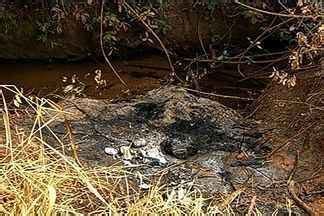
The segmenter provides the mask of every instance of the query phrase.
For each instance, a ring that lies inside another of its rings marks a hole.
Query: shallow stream
[[[87,61],[74,63],[41,63],[37,62],[31,63],[0,63],[0,85],[14,85],[23,90],[26,95],[37,95],[43,97],[74,95],[91,98],[104,99],[112,99],[118,97],[124,98],[128,96],[142,94],[147,91],[159,87],[168,77],[170,69],[167,61],[164,56],[150,55],[151,56],[140,57],[129,60],[115,60],[112,62],[122,79],[127,83],[129,90],[123,85],[104,62]],[[237,83],[237,77],[232,77],[236,70],[221,68],[217,72],[204,79],[199,81],[199,91],[212,92],[218,94],[229,96],[234,96],[234,98],[228,97],[216,97],[206,94],[201,94],[201,96],[208,97],[219,101],[235,109],[241,110],[251,103],[251,100],[234,99],[235,97],[250,98],[256,98],[256,88],[245,83]],[[99,85],[96,76],[99,69],[101,72],[100,81],[105,81],[105,85]]]
[[[92,62],[82,62],[66,64],[61,64],[17,63],[5,63],[0,64],[0,85],[6,85],[11,84],[23,89],[26,94],[34,94],[42,96],[47,96],[55,94],[62,95],[66,86],[73,83],[73,78],[75,81],[75,85],[84,85],[84,91],[82,91],[87,97],[96,98],[112,98],[117,96],[126,89],[105,64]],[[160,85],[160,80],[166,76],[168,72],[168,65],[162,57],[156,56],[128,61],[118,61],[112,62],[118,72],[127,84],[129,88],[132,92],[137,93],[155,88]],[[99,86],[94,78],[97,70],[101,70],[101,80],[106,80],[106,86]]]

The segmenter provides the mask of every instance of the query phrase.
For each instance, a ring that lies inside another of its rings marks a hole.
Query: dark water
[[[69,64],[37,64],[33,63],[15,64],[0,64],[0,85],[6,85],[10,84],[15,85],[19,88],[23,88],[25,93],[43,96],[49,96],[54,94],[63,95],[63,89],[70,84],[73,76],[78,80],[77,83],[81,82],[86,85],[83,92],[87,97],[102,98],[112,98],[117,96],[127,89],[122,84],[114,75],[107,65],[103,63],[85,62]],[[127,61],[115,61],[113,64],[122,78],[127,84],[132,93],[138,93],[155,88],[160,86],[160,81],[167,75],[169,70],[167,62],[161,57],[157,56],[153,56],[142,59]],[[94,79],[96,70],[102,70],[102,79],[106,80],[107,87],[99,86]],[[67,78],[67,82],[62,81]],[[100,87],[99,89],[95,87]]]
[[[73,86],[78,86],[81,82],[83,87],[82,96],[91,98],[106,99],[142,94],[147,91],[161,86],[161,81],[167,77],[170,71],[168,63],[164,57],[151,55],[151,56],[124,61],[114,61],[113,64],[124,81],[127,83],[129,90],[119,81],[106,64],[102,63],[88,62],[81,62],[70,64],[46,64],[32,63],[16,64],[12,63],[8,64],[0,63],[0,85],[14,85],[24,90],[25,95],[35,95],[50,98],[59,98],[55,96],[65,96],[64,89],[72,84],[72,76],[77,82]],[[218,94],[246,98],[256,98],[255,88],[241,83],[237,82],[237,78],[226,75],[235,72],[235,70],[223,68],[220,71],[199,81],[199,91],[210,92]],[[232,98],[216,97],[209,95],[197,93],[201,96],[217,100],[230,107],[241,110],[251,103],[251,100],[244,100]],[[102,70],[102,79],[106,81],[106,87],[99,86],[95,80],[95,70]],[[63,82],[64,78],[68,82]],[[70,92],[69,95],[74,94]]]

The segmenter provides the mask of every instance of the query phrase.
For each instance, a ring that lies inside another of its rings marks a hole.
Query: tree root
[[[292,199],[293,199],[297,206],[304,210],[307,214],[311,216],[315,216],[317,215],[313,209],[300,199],[296,193],[295,188],[295,183],[292,179],[288,184],[288,190],[290,194]]]

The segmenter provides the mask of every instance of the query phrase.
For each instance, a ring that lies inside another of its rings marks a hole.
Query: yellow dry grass
[[[240,192],[236,192],[230,199],[225,199],[221,207],[208,205],[205,198],[197,191],[192,188],[185,188],[181,187],[171,189],[156,182],[151,184],[151,188],[147,191],[142,191],[135,186],[130,179],[131,174],[124,167],[117,165],[106,167],[90,167],[80,165],[74,158],[64,154],[60,150],[53,148],[51,143],[46,142],[44,130],[47,130],[46,136],[50,135],[57,140],[59,145],[66,146],[51,130],[50,124],[65,114],[56,104],[49,100],[37,98],[32,99],[24,96],[15,86],[0,86],[2,119],[0,126],[0,215],[118,215],[122,214],[133,215],[193,215],[218,214],[230,215],[234,214],[229,206],[230,204]],[[13,102],[7,102],[5,95],[13,94]],[[32,123],[24,124],[27,120]]]

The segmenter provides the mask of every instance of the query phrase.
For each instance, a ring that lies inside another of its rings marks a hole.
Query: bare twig
[[[322,176],[321,173],[323,166],[322,162],[321,160],[321,164],[319,168],[309,176],[305,178],[297,180],[296,181],[297,183],[301,183],[312,180],[319,178]]]
[[[77,164],[81,166],[80,160],[79,159],[77,151],[77,147],[76,142],[74,137],[73,132],[71,125],[71,124],[64,116],[64,120],[65,126],[67,130],[69,137],[71,147],[72,151],[72,156]]]
[[[292,198],[295,202],[297,206],[301,208],[308,214],[312,216],[315,216],[315,213],[311,207],[310,207],[299,198],[295,191],[295,182],[293,179],[297,169],[299,158],[299,151],[297,150],[293,169],[292,169],[287,181],[288,192],[289,192]]]
[[[238,57],[240,57],[239,61],[241,61],[245,55],[251,49],[259,42],[270,36],[271,34],[270,32],[294,19],[292,18],[288,19],[276,25],[272,26],[275,22],[276,20],[276,16],[272,21],[268,28],[259,35],[249,46],[245,51],[238,55]],[[239,63],[237,67],[238,71],[239,74],[244,78],[246,77],[244,73],[242,73],[240,68],[241,64]],[[265,37],[263,36],[266,35]],[[267,34],[268,33],[270,34]]]
[[[205,92],[201,91],[188,88],[184,88],[185,90],[201,94],[212,96],[223,98],[235,99],[240,100],[252,101],[255,99],[251,98],[248,98],[236,96],[224,95],[212,93]]]
[[[251,203],[248,211],[247,216],[249,216],[253,215],[253,210],[256,204],[256,198],[258,197],[254,196],[253,197],[251,200]]]
[[[248,59],[243,61],[241,60],[236,60],[238,61],[232,60],[225,60],[207,59],[201,59],[195,58],[194,61],[197,62],[207,63],[220,62],[230,64],[250,64],[248,63],[261,64],[270,63],[282,61],[288,58],[288,56],[285,56],[274,59],[264,60],[252,60],[251,58],[247,57],[245,58]],[[193,60],[189,58],[184,58],[185,61]]]
[[[289,185],[290,180],[291,181],[292,181],[295,174],[298,166],[299,156],[299,151],[297,150],[296,152],[294,164],[293,168],[290,173],[287,181]]]
[[[316,17],[309,15],[310,16],[301,15],[289,14],[285,14],[273,12],[267,11],[250,6],[243,3],[238,0],[235,0],[234,2],[248,9],[253,10],[257,12],[269,15],[276,16],[286,17],[293,18],[312,18],[310,19],[318,18],[315,16]]]
[[[281,145],[275,149],[268,155],[265,157],[269,158],[271,157],[280,150],[285,147],[289,145],[290,143],[291,145],[291,140],[292,140],[298,137],[304,133],[313,126],[314,126],[315,123],[310,124],[308,127],[307,127],[302,130],[297,134],[292,137],[288,138],[284,143],[284,144]]]
[[[126,88],[129,89],[127,84],[126,83],[120,76],[108,58],[106,54],[104,49],[103,38],[103,12],[105,1],[106,0],[102,0],[101,3],[100,21],[100,45],[102,54],[105,60],[115,75]]]
[[[170,69],[171,71],[171,75],[176,77],[179,81],[183,82],[183,80],[179,77],[177,75],[174,68],[170,55],[167,49],[164,44],[160,38],[150,26],[150,25],[146,23],[136,11],[133,7],[132,7],[126,2],[123,3],[123,4],[126,8],[129,11],[134,15],[135,15],[137,19],[141,22],[159,43],[161,47],[165,53],[168,60]]]
[[[307,197],[318,195],[322,195],[323,194],[324,196],[324,189],[321,190],[313,191],[307,193]]]
[[[303,209],[307,214],[311,216],[315,216],[316,215],[313,209],[300,199],[296,193],[295,188],[295,183],[292,179],[288,184],[288,190],[292,198],[295,202],[297,206]]]
[[[208,59],[208,55],[203,42],[201,37],[200,26],[201,16],[198,17],[197,26],[197,33],[200,44],[206,58]]]

